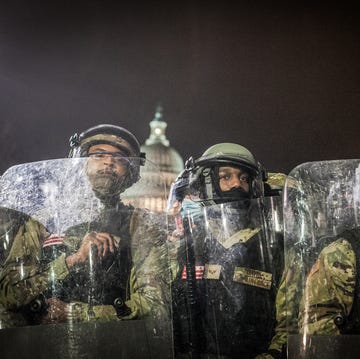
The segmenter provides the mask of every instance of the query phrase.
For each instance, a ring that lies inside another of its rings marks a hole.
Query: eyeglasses
[[[115,152],[111,152],[101,151],[102,152],[97,152],[89,153],[88,156],[89,157],[96,160],[103,160],[107,158],[111,158],[116,164],[124,165],[128,165],[130,163],[129,159],[125,157],[120,153]]]

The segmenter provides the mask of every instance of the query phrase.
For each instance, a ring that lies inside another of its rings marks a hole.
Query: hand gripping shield
[[[29,163],[13,167],[5,172],[0,181],[0,235],[0,337],[3,358],[35,356],[42,357],[49,352],[59,358],[79,357],[98,358],[104,355],[111,357],[122,355],[134,358],[154,357],[155,353],[167,358],[172,356],[170,272],[167,241],[167,220],[161,209],[165,202],[165,185],[157,167],[150,162],[141,167],[139,180],[134,186],[122,191],[115,191],[113,196],[100,196],[94,189],[94,182],[98,186],[100,182],[88,177],[90,162],[100,160],[86,157],[62,159]],[[70,266],[66,259],[79,253],[81,247],[87,247],[86,257]],[[112,175],[106,171],[100,174],[102,182],[107,189],[114,188]],[[121,159],[129,168],[136,167],[143,158],[125,158]],[[29,342],[37,343],[36,347],[29,350]],[[16,340],[8,340],[12,334],[16,332]],[[107,186],[106,175],[112,186]],[[154,203],[158,203],[157,207],[148,208]]]

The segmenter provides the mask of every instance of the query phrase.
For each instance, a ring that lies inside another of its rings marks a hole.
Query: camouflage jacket
[[[0,304],[6,311],[18,314],[26,310],[29,305],[41,295],[46,295],[53,286],[61,286],[73,273],[67,268],[65,260],[66,255],[73,253],[80,247],[84,234],[77,236],[73,234],[65,234],[63,244],[67,249],[49,261],[44,260],[44,244],[50,235],[44,226],[33,219],[29,219],[21,226],[13,239],[13,243],[8,256],[5,261],[0,274]],[[127,282],[128,291],[125,297],[125,304],[131,311],[121,319],[141,318],[147,316],[158,318],[168,317],[168,310],[170,298],[168,287],[170,282],[167,252],[166,236],[164,222],[165,218],[157,218],[146,211],[135,209],[132,214],[128,225],[130,237],[131,262]],[[106,321],[118,319],[118,314],[114,306],[108,303],[96,302],[92,309],[93,319]],[[77,321],[88,320],[89,303],[85,301],[76,301],[72,307],[73,311],[72,315]],[[114,238],[119,234],[115,233]]]
[[[333,242],[335,238],[325,237],[317,238],[318,247],[313,249],[307,254],[306,259],[301,255],[302,252],[301,248],[296,248],[296,246],[289,248],[286,254],[284,270],[280,282],[276,297],[276,321],[275,334],[272,339],[268,349],[274,358],[280,357],[286,347],[288,334],[297,334],[299,331],[299,313],[300,302],[304,291],[305,281],[313,263],[316,261],[321,249]],[[255,359],[267,358],[265,353],[264,356],[259,356]]]
[[[305,334],[318,334],[333,335],[340,334],[340,329],[335,323],[335,319],[341,317],[347,318],[349,316],[353,303],[356,282],[355,261],[355,253],[349,241],[345,238],[341,236],[322,250],[316,262],[312,268],[307,278],[305,292],[300,307],[300,331]]]
[[[297,270],[299,259],[295,251],[289,251],[288,256],[286,259],[285,266],[276,296],[276,320],[275,333],[268,348],[268,352],[273,354],[265,354],[256,357],[256,359],[276,358],[280,356],[284,349],[287,343],[287,335],[289,330],[292,332],[296,332],[298,328],[297,322],[299,307],[299,299],[301,288],[301,273]]]

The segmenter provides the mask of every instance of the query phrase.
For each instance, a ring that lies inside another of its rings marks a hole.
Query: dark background
[[[67,156],[68,138],[74,133],[100,123],[112,123],[127,127],[143,143],[149,135],[149,123],[159,102],[164,106],[164,118],[168,124],[167,137],[184,158],[200,155],[207,147],[217,142],[237,142],[249,148],[268,170],[287,172],[302,162],[328,159],[359,158],[360,102],[360,81],[359,10],[341,4],[309,5],[305,1],[291,2],[291,6],[271,1],[208,2],[182,1],[134,2],[128,6],[126,2],[88,1],[11,1],[0,4],[0,118],[1,124],[0,147],[1,156],[0,173],[13,164]]]

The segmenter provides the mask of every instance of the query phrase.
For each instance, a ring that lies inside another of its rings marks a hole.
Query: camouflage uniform
[[[10,210],[4,207],[0,207],[0,273],[3,267],[3,264],[9,253],[12,246],[13,240],[20,227],[24,225],[28,220],[29,222],[29,217],[25,215],[15,211]],[[27,323],[21,313],[17,313],[8,311],[4,308],[0,300],[0,328],[6,328],[16,326],[25,326]]]
[[[209,231],[207,236],[200,229],[194,232],[195,242],[196,283],[195,287],[197,302],[193,320],[195,324],[198,343],[196,348],[206,357],[236,357],[253,358],[255,354],[265,350],[272,335],[273,318],[272,308],[275,297],[275,293],[271,278],[270,268],[260,260],[259,243],[264,239],[261,228],[255,227],[250,223],[244,224],[242,229],[234,228],[235,232],[224,233],[220,218],[207,217]],[[191,297],[187,299],[187,294],[186,267],[182,266],[174,288],[175,293],[174,297],[175,307],[174,312],[178,314],[174,319],[176,349],[180,354],[191,350],[188,337],[191,331],[189,319],[186,315],[186,310],[191,304]]]
[[[295,333],[298,328],[297,321],[299,309],[299,297],[301,292],[302,274],[298,269],[299,259],[295,251],[290,251],[284,269],[276,296],[276,322],[275,333],[268,348],[268,352],[257,356],[256,359],[265,359],[280,358],[283,354],[287,341],[288,329]]]
[[[284,269],[283,238],[282,233],[277,236],[277,245],[273,255],[273,261],[276,269],[279,270],[283,269],[280,280],[278,282],[278,286],[275,303],[276,311],[276,320],[275,333],[268,348],[267,352],[256,356],[256,359],[271,359],[281,357],[287,342],[287,330],[288,320],[294,316],[295,311],[298,312],[298,303],[295,302],[299,289],[299,274],[296,270],[297,257],[294,251],[292,252],[286,263]],[[273,173],[269,172],[265,185],[265,190],[268,186],[268,191],[270,196],[279,195],[283,190],[285,183],[288,177],[285,173]],[[291,281],[292,282],[290,291],[287,286]],[[286,302],[286,292],[290,302]],[[291,308],[287,306],[291,303]],[[271,227],[274,224],[270,223]]]
[[[77,321],[92,319],[104,321],[110,320],[140,318],[147,316],[158,318],[165,318],[169,315],[167,311],[169,298],[165,289],[169,286],[166,239],[165,231],[160,230],[164,225],[156,226],[154,217],[147,212],[126,207],[128,218],[121,218],[113,217],[110,227],[102,226],[100,229],[113,235],[115,242],[120,243],[113,265],[98,270],[103,279],[105,298],[95,293],[92,303],[86,302],[89,279],[76,268],[68,269],[64,258],[70,254],[75,253],[80,246],[87,229],[95,230],[99,223],[93,223],[77,226],[67,231],[63,243],[58,247],[53,247],[50,255],[45,251],[44,244],[49,234],[43,225],[32,219],[25,222],[19,229],[15,237],[9,254],[5,262],[0,275],[0,304],[10,313],[22,314],[27,318],[29,305],[42,295],[46,297],[47,293],[71,304],[69,315]],[[120,313],[116,310],[112,300],[118,297],[123,297],[127,311]],[[120,254],[124,255],[127,250],[130,254],[130,262],[120,266]],[[112,293],[114,288],[124,293]],[[91,309],[92,318],[89,318],[89,309]]]
[[[340,328],[334,323],[337,317],[348,317],[353,305],[356,280],[356,264],[355,253],[350,243],[345,235],[341,235],[338,239],[323,249],[308,276],[306,283],[306,288],[300,310],[300,329],[303,334],[320,334],[333,335],[340,334]],[[359,230],[357,235],[359,236]]]

